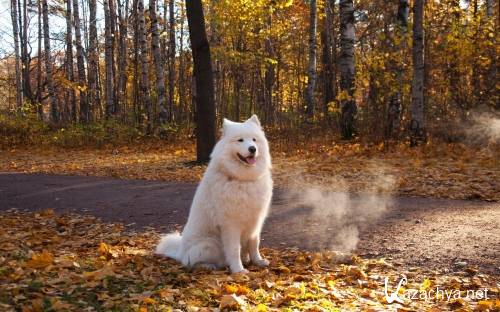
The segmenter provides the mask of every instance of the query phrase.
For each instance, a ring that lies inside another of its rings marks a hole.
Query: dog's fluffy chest
[[[239,221],[244,224],[257,222],[266,216],[272,193],[272,182],[270,176],[266,176],[254,181],[241,181],[234,179],[220,179],[212,185],[213,194],[217,194],[220,198],[215,199],[214,204],[214,209],[219,220],[226,219],[230,219],[234,222]]]

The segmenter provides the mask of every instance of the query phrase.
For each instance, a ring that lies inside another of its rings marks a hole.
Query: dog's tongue
[[[251,165],[255,164],[256,162],[256,161],[255,157],[251,156],[249,156],[245,158],[247,163]]]

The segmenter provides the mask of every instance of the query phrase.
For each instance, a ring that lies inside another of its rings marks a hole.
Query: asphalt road
[[[322,200],[322,205],[311,204],[299,198],[302,190],[291,194],[289,190],[276,189],[269,216],[264,227],[262,237],[264,246],[280,248],[295,247],[313,250],[328,248],[336,249],[357,243],[355,253],[369,257],[384,257],[397,265],[426,267],[430,269],[451,270],[463,268],[464,264],[477,267],[481,270],[500,274],[500,203],[409,197],[395,197],[391,198],[367,196],[358,194],[342,194],[332,193]],[[51,208],[60,213],[74,213],[95,215],[105,222],[121,222],[136,230],[149,226],[161,231],[180,229],[187,219],[190,204],[196,188],[196,184],[74,176],[10,173],[0,173],[0,213],[12,208],[33,211]],[[343,209],[341,215],[337,212],[340,205]]]

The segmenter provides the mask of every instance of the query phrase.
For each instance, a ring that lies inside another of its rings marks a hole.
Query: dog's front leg
[[[252,262],[256,265],[261,267],[265,267],[269,265],[269,261],[263,258],[260,254],[259,248],[260,240],[260,236],[261,235],[257,234],[255,235],[249,239],[249,243],[248,244],[250,257]]]
[[[240,255],[241,251],[241,232],[239,229],[232,227],[226,227],[221,229],[221,235],[226,263],[228,264],[232,273],[244,272],[242,273],[249,272],[244,269],[241,259]]]
[[[241,244],[241,257],[243,265],[247,266],[250,262],[250,258],[248,248],[248,240],[242,239]]]

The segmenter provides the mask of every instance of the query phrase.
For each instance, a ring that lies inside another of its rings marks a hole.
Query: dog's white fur
[[[268,143],[257,116],[253,116],[241,124],[224,119],[221,138],[214,148],[209,165],[196,191],[191,207],[187,223],[182,233],[172,233],[163,237],[156,248],[156,253],[165,255],[180,262],[186,267],[201,266],[208,268],[220,268],[228,266],[233,273],[247,271],[242,264],[250,261],[259,266],[266,266],[270,263],[261,257],[259,250],[260,233],[270,205],[272,195],[271,162]],[[248,149],[252,146],[256,148],[254,164],[244,162],[238,155],[245,157],[252,156]]]

